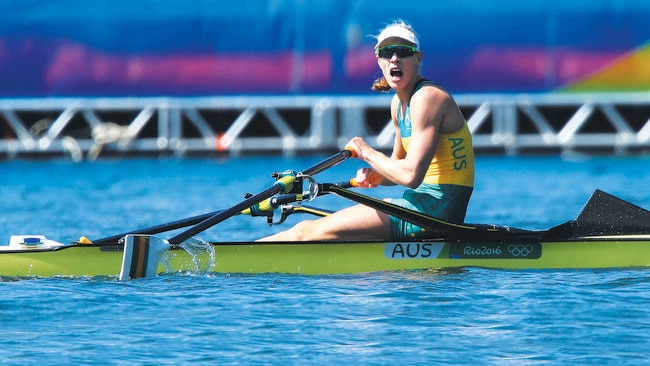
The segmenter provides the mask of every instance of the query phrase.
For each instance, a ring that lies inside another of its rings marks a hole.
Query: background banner
[[[402,19],[412,24],[420,36],[424,58],[422,74],[456,93],[510,93],[564,91],[650,91],[650,1],[613,0],[609,1],[577,0],[556,1],[474,0],[458,2],[423,0],[398,2],[383,0],[263,0],[241,1],[201,0],[184,1],[168,0],[17,0],[3,3],[0,15],[0,97],[91,96],[149,96],[345,94],[370,94],[371,82],[380,75],[373,52],[373,36],[390,21]]]

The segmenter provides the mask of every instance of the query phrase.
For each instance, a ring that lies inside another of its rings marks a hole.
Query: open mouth
[[[390,71],[390,75],[393,77],[400,77],[402,76],[402,72],[401,69],[393,69]]]

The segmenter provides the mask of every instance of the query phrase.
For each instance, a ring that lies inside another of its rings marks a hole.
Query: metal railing
[[[389,116],[390,95],[375,96],[200,97],[192,98],[80,98],[0,99],[0,127],[4,134],[0,142],[0,153],[9,159],[25,156],[53,156],[70,155],[74,160],[94,159],[103,154],[173,154],[177,155],[221,153],[236,154],[274,151],[288,154],[304,151],[340,149],[352,136],[364,136],[374,147],[386,150],[391,149],[394,136]],[[550,150],[601,149],[619,153],[634,150],[650,150],[650,93],[503,95],[457,95],[456,99],[469,124],[476,151],[499,150],[509,155],[532,150]]]

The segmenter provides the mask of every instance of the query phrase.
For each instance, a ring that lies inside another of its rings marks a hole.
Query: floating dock
[[[394,136],[389,110],[391,95],[377,96],[251,96],[197,97],[0,99],[0,155],[6,159],[23,158],[42,158],[68,156],[75,160],[94,159],[104,156],[150,154],[187,156],[191,155],[276,153],[285,154],[339,150],[353,136],[363,136],[376,148],[387,151],[391,149]],[[476,152],[515,154],[533,152],[562,152],[580,150],[621,153],[650,151],[650,92],[644,93],[456,95],[456,99],[472,130]]]

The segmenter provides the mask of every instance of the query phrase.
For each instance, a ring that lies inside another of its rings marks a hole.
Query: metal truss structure
[[[364,136],[375,148],[391,150],[394,136],[389,116],[390,95],[375,96],[288,96],[284,97],[240,96],[178,98],[66,98],[26,99],[0,99],[0,126],[3,136],[0,140],[0,152],[5,158],[67,156],[75,160],[94,159],[101,155],[130,154],[165,154],[178,155],[223,153],[230,154],[273,152],[292,154],[297,152],[340,149],[352,136]],[[500,151],[509,155],[530,151],[602,150],[624,153],[631,151],[650,151],[650,93],[558,94],[531,95],[457,95],[456,99],[469,124],[476,151]]]

